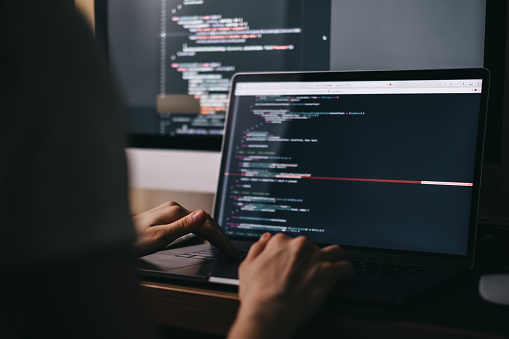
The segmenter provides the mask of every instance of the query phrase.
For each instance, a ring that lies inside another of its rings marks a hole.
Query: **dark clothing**
[[[107,338],[139,336],[137,325],[139,318],[131,308],[136,308],[136,282],[130,249],[135,236],[129,211],[124,145],[124,128],[119,104],[103,58],[99,52],[88,24],[75,10],[72,0],[2,0],[0,4],[0,260],[0,338],[80,338],[84,337]]]
[[[72,1],[61,0],[27,1],[8,0],[1,3],[2,61],[1,82],[2,89],[0,133],[0,256],[3,270],[17,269],[82,255],[133,240],[134,233],[129,214],[126,167],[124,156],[124,128],[119,105],[103,59],[98,51],[91,31],[84,19],[76,12]]]

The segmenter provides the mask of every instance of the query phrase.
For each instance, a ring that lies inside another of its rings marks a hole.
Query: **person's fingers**
[[[202,210],[197,210],[181,218],[174,222],[167,225],[160,225],[152,227],[151,230],[157,233],[158,238],[167,243],[170,243],[178,238],[182,236],[193,232],[201,226],[206,220],[206,213]]]
[[[322,275],[326,280],[330,280],[334,284],[341,280],[352,280],[355,276],[355,271],[352,265],[348,261],[344,260],[339,261],[331,262],[330,261],[324,262],[320,265]]]
[[[233,259],[238,257],[240,253],[230,241],[229,241],[221,227],[208,214],[204,213],[204,217],[207,222],[202,222],[201,226],[197,228],[194,228],[192,232],[198,236],[208,241],[227,256]],[[185,216],[193,213],[193,212],[185,208],[176,202],[171,201],[161,206],[161,217],[166,218],[173,217],[185,218]],[[159,219],[154,222],[158,223],[164,220]],[[183,234],[190,233],[188,232]]]
[[[143,226],[153,226],[170,224],[191,213],[191,212],[184,208],[176,202],[172,201],[169,201],[150,210],[135,216],[134,217],[135,222]]]
[[[249,261],[255,258],[265,249],[266,245],[271,237],[271,234],[267,232],[268,233],[265,233],[260,237],[258,241],[251,246],[245,259],[245,261]]]
[[[169,224],[182,218],[192,213],[193,211],[187,209],[182,206],[178,203],[174,201],[170,201],[166,204],[162,205],[161,213],[160,217],[165,218],[156,223],[158,224]]]
[[[319,247],[315,244],[307,239],[307,238],[303,236],[299,236],[295,238],[291,239],[292,238],[287,238],[292,240],[290,240],[291,245],[290,246],[298,253],[306,254],[304,255],[307,256],[319,250]],[[286,235],[283,236],[287,237]]]
[[[206,216],[207,221],[193,232],[196,234],[196,235],[210,242],[213,246],[217,247],[220,251],[228,257],[232,259],[237,258],[240,254],[239,250],[233,245],[227,237],[222,229],[210,216]]]
[[[343,249],[337,245],[331,245],[321,249],[317,254],[317,258],[321,260],[330,261],[337,261],[345,259]]]
[[[139,237],[135,244],[134,249],[137,255],[141,256],[153,253],[165,247],[179,237],[192,232],[203,224],[206,220],[206,213],[202,210],[198,210],[191,214],[185,216],[169,224],[161,224],[145,228]]]

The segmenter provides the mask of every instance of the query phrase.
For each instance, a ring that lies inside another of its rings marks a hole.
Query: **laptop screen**
[[[408,79],[400,76],[383,78],[378,74],[375,80],[357,80],[339,72],[326,74],[325,81],[317,74],[293,82],[291,75],[238,75],[233,83],[215,216],[229,236],[244,238],[257,237],[265,232],[282,232],[292,236],[304,235],[317,243],[396,250],[465,255],[477,211],[479,165],[481,160],[484,119],[482,113],[483,78]]]

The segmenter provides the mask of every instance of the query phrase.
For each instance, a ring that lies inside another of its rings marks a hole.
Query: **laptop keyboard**
[[[369,276],[385,278],[392,278],[403,279],[423,271],[430,268],[426,266],[420,266],[408,264],[404,264],[384,262],[365,261],[355,260],[350,260],[351,263],[355,270],[357,275],[362,276]]]
[[[392,278],[403,279],[428,269],[430,267],[405,264],[383,262],[352,260],[350,261],[355,270],[357,275],[362,276],[369,276],[385,278]],[[226,259],[226,257],[218,250],[214,248],[209,248],[209,249],[179,254],[174,256],[185,258],[200,259],[213,261],[217,260]],[[239,262],[243,261],[247,255],[247,251],[242,251],[240,256],[235,260]]]

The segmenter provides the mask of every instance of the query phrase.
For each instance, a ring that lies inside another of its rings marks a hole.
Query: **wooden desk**
[[[473,274],[468,278],[405,307],[391,307],[356,303],[333,300],[327,303],[319,313],[299,330],[297,338],[371,338],[375,337],[408,338],[509,338],[509,308],[486,303],[477,295],[477,285],[479,274]],[[234,320],[239,303],[235,290],[213,289],[198,285],[190,286],[175,281],[171,282],[151,281],[141,281],[143,295],[147,303],[153,322],[160,325],[209,333],[225,335]]]
[[[229,328],[234,321],[239,304],[237,293],[182,285],[182,284],[142,281],[141,284],[143,295],[147,302],[148,310],[152,320],[155,324],[204,332],[218,334],[226,334]]]

